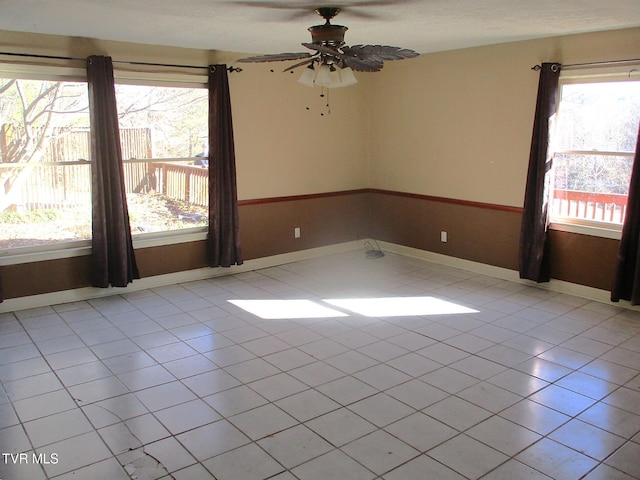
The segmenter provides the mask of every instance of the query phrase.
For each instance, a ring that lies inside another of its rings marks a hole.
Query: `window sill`
[[[133,244],[134,248],[139,249],[167,245],[206,240],[208,231],[207,227],[194,227],[168,232],[162,232],[139,234],[133,236]]]
[[[614,227],[609,228],[606,224],[602,226],[598,225],[590,225],[565,222],[556,220],[551,222],[549,228],[552,230],[564,232],[573,233],[617,240],[621,239],[621,230]]]
[[[28,247],[21,247],[0,252],[0,266],[12,265],[91,255],[91,243],[88,239],[78,241]],[[133,236],[133,245],[135,249],[141,249],[159,246],[201,241],[207,239],[207,227],[196,227],[177,231],[141,234]]]
[[[91,251],[90,240],[80,240],[78,241],[28,247],[19,247],[5,250],[0,253],[0,266],[14,265],[18,264],[38,262],[51,260],[89,255]]]

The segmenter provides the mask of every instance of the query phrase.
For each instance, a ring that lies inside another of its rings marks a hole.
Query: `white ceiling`
[[[350,27],[345,39],[347,44],[384,44],[410,48],[423,53],[551,36],[640,26],[640,0],[357,0],[332,2],[296,0],[0,0],[0,29],[4,30],[45,33],[142,43],[234,52],[269,53],[306,51],[299,43],[311,40],[306,27],[324,22],[312,11],[319,6],[337,6],[345,8],[332,22]]]

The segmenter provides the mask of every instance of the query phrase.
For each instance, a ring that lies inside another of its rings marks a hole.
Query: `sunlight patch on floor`
[[[477,313],[478,311],[455,303],[428,296],[420,297],[396,297],[374,298],[334,299],[328,299],[324,301],[334,306],[351,311],[369,317],[413,316],[426,315],[458,314],[465,313]]]
[[[425,297],[395,297],[373,298],[331,299],[322,300],[326,303],[335,307],[368,317],[386,317],[477,313],[478,311],[458,304],[433,297],[427,296]],[[328,307],[314,301],[302,299],[283,299],[253,300],[229,300],[229,302],[250,313],[264,319],[326,318],[350,316],[348,314]]]
[[[304,318],[321,318],[344,317],[348,316],[347,314],[324,306],[310,300],[298,299],[290,299],[286,300],[229,300],[229,302],[250,313],[264,319],[281,319]]]

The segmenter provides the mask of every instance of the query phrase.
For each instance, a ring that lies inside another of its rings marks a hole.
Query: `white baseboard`
[[[106,289],[90,287],[9,299],[0,304],[0,313],[92,299],[153,288],[251,271],[324,256],[361,249],[367,240],[359,240],[250,260],[241,265],[228,268],[203,268],[144,278],[135,281],[125,288],[112,287]],[[391,243],[378,241],[380,248],[385,251],[444,265],[556,292],[568,294],[618,307],[640,311],[640,307],[631,305],[624,300],[617,303],[610,302],[610,292],[603,290],[554,279],[547,283],[542,284],[520,279],[517,271]]]
[[[213,268],[208,267],[138,279],[124,288],[115,287],[103,288],[88,287],[16,298],[7,299],[0,304],[0,313],[9,312],[79,301],[87,300],[175,284],[201,280],[271,267],[308,259],[360,249],[363,245],[363,241],[354,241],[310,249],[245,261],[242,265],[238,266]]]
[[[464,270],[531,286],[538,288],[575,296],[621,308],[640,311],[640,306],[632,306],[629,301],[610,302],[610,291],[595,288],[555,279],[542,283],[521,279],[518,271],[458,258],[401,245],[384,242],[378,242],[382,249],[386,251],[445,265]]]

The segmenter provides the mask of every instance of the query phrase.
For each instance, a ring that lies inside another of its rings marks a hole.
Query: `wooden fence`
[[[87,160],[91,158],[90,151],[90,131],[86,129],[70,130],[54,130],[53,137],[49,140],[47,148],[43,155],[41,162],[61,162],[77,160]],[[136,159],[153,158],[152,147],[151,130],[148,128],[120,128],[120,140],[123,159]]]
[[[8,169],[6,164],[1,164],[0,177],[5,177],[7,170],[13,170],[10,175],[10,179],[4,183],[4,195],[2,199],[0,211],[11,209],[31,211],[39,209],[59,209],[91,204],[90,171],[90,164],[85,162],[72,162],[74,163],[57,165],[47,164],[43,165],[35,164],[20,165]]]

